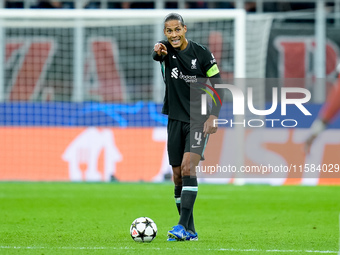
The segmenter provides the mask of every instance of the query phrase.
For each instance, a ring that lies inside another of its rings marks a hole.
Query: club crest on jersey
[[[192,59],[191,61],[192,67],[191,65],[191,69],[197,69],[196,65],[197,59]]]

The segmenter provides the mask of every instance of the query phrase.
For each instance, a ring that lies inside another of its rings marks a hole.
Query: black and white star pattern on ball
[[[153,222],[151,221],[149,221],[146,217],[144,222],[143,220],[144,225],[145,223],[145,228],[149,226],[152,227],[151,223]]]
[[[153,220],[147,217],[140,217],[133,221],[130,228],[130,234],[134,241],[139,242],[150,242],[156,237],[157,233],[157,227]]]

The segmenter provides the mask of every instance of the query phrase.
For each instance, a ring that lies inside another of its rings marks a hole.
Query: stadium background
[[[78,28],[67,24],[60,26],[46,26],[25,24],[26,20],[15,19],[15,25],[8,25],[12,20],[6,23],[2,19],[1,35],[4,40],[1,68],[3,75],[0,97],[0,159],[1,163],[0,180],[7,181],[21,180],[26,181],[152,181],[159,182],[169,179],[171,171],[168,165],[166,150],[166,118],[161,113],[162,89],[155,91],[156,86],[155,67],[150,55],[155,39],[155,24],[138,24],[139,20],[133,20],[131,25],[108,25],[88,26],[82,31],[83,44],[74,47]],[[325,51],[325,77],[317,77],[313,63],[316,53],[315,8],[303,12],[281,13],[271,16],[267,13],[247,14],[248,18],[258,17],[271,25],[267,27],[268,39],[259,42],[265,47],[265,63],[262,76],[248,76],[243,78],[301,78],[301,86],[314,91],[315,77],[325,79],[325,94],[336,79],[336,67],[339,60],[340,36],[335,4],[326,8],[332,8],[325,21],[326,46]],[[301,119],[297,128],[287,129],[276,127],[246,131],[244,141],[237,140],[233,129],[222,128],[211,139],[204,164],[209,165],[209,159],[222,163],[237,164],[236,159],[244,156],[244,164],[251,165],[269,164],[300,165],[305,163],[324,164],[338,164],[338,153],[340,149],[340,120],[336,119],[331,125],[331,129],[324,132],[316,144],[318,148],[311,156],[303,154],[303,143],[308,134],[308,130],[326,97],[306,105],[313,117]],[[224,77],[232,77],[234,69],[233,21],[194,22],[189,28],[188,37],[209,46],[216,56]],[[283,178],[245,178],[242,183],[299,184],[340,184],[338,174],[323,176],[322,172],[296,175],[288,175]],[[76,49],[82,50],[81,87],[75,88],[75,67]],[[201,182],[211,182],[234,183],[237,176],[230,175],[218,178],[208,175],[202,177]],[[233,149],[240,143],[244,143],[245,148],[260,148],[253,150],[247,149],[241,157]],[[246,39],[252,52],[258,51],[256,38]],[[262,102],[269,101],[271,87],[267,84]],[[291,109],[291,117],[301,118],[297,109]],[[223,110],[226,115],[231,115],[226,104]],[[222,27],[221,32],[214,27]],[[263,30],[259,22],[258,29]]]

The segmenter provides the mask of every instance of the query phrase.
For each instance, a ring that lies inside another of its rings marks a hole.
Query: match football
[[[147,217],[139,217],[132,222],[130,229],[130,234],[133,240],[137,242],[151,242],[156,237],[157,233],[157,227],[154,221],[151,219]]]

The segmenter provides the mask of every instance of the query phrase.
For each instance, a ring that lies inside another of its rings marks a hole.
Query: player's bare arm
[[[159,56],[163,55],[164,56],[168,54],[167,49],[167,47],[162,43],[157,43],[156,45],[155,43],[154,50],[157,54]]]
[[[217,132],[217,128],[218,128],[217,124],[214,124],[214,123],[217,118],[216,116],[212,115],[210,115],[208,119],[205,121],[203,130],[204,136],[205,138],[207,134],[213,134]]]

